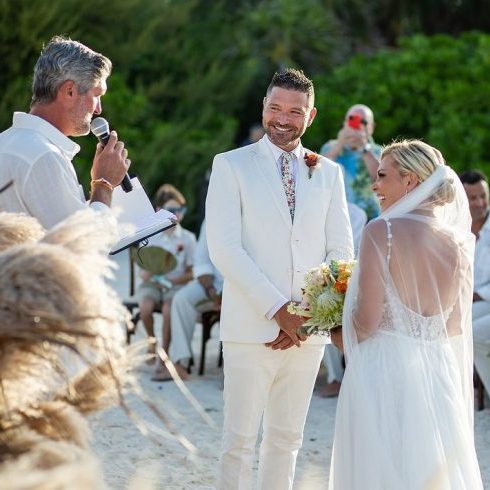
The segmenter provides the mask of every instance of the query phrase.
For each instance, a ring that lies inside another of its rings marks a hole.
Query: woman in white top
[[[473,362],[471,320],[474,238],[471,232],[471,218],[464,190],[456,174],[447,166],[437,150],[420,141],[404,141],[389,145],[383,152],[373,189],[379,198],[382,214],[366,226],[362,236],[358,262],[347,293],[344,310],[342,339],[347,365],[339,397],[330,478],[330,490],[393,490],[458,489],[475,490],[483,488],[474,445],[472,368]]]
[[[193,278],[192,270],[196,239],[194,234],[178,224],[173,228],[165,231],[149,239],[149,245],[161,247],[172,254],[176,260],[176,267],[162,277],[156,276],[146,270],[140,269],[140,277],[143,281],[138,288],[137,293],[141,318],[150,339],[155,339],[153,324],[153,315],[155,308],[161,308],[163,325],[162,326],[162,344],[164,351],[168,352],[171,339],[171,318],[170,314],[172,301],[174,293]],[[158,189],[155,200],[155,206],[157,210],[162,208],[174,213],[179,222],[184,218],[186,200],[177,189],[169,184],[164,184]],[[172,379],[161,360],[157,357],[157,365],[155,373],[152,379],[156,381],[164,381]],[[188,375],[183,369],[179,374],[184,378]],[[150,353],[155,351],[150,348]]]

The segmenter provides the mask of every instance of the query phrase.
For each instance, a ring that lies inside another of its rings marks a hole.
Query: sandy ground
[[[139,379],[145,392],[172,421],[179,432],[190,440],[198,449],[198,453],[194,455],[187,451],[175,440],[159,435],[156,443],[143,435],[121,409],[115,408],[104,412],[92,418],[94,437],[93,445],[103,464],[108,486],[112,489],[128,488],[135,474],[139,479],[132,488],[143,489],[143,481],[158,489],[178,490],[183,489],[213,489],[215,485],[221,433],[222,413],[222,370],[217,367],[218,339],[218,327],[214,326],[212,339],[208,343],[205,376],[192,374],[186,385],[215,423],[215,428],[207,425],[192,407],[173,382],[155,383],[150,380],[152,368],[146,365],[139,370]],[[327,488],[336,404],[336,399],[324,399],[314,394],[306,423],[303,449],[299,452],[294,490],[322,490]],[[490,408],[475,413],[476,445],[485,487],[490,489]],[[131,408],[148,426],[162,429],[162,425],[145,405],[134,397],[129,397]],[[199,353],[201,328],[197,326],[194,342],[194,352]],[[123,295],[127,285],[122,279],[118,281],[117,288]],[[322,371],[317,382],[317,390],[326,380]],[[143,338],[143,329],[140,325],[135,338]],[[118,259],[124,266],[126,258],[122,256]],[[490,407],[490,402],[487,398],[485,407]],[[125,277],[124,267],[120,277]]]

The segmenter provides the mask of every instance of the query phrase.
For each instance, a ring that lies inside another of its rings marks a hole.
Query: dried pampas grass
[[[127,312],[105,280],[111,276],[111,263],[106,255],[116,236],[115,222],[111,215],[87,210],[74,215],[47,233],[31,218],[0,213],[0,230],[6,230],[19,225],[19,233],[11,232],[0,251],[0,442],[0,478],[2,489],[96,489],[104,487],[99,465],[88,449],[90,433],[83,415],[116,403],[124,406],[124,391],[138,386],[130,371],[142,357],[137,348],[125,348],[122,326],[129,320]],[[28,223],[32,234],[21,232],[21,227]]]

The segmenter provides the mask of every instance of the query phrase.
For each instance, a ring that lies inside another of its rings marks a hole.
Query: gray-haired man
[[[45,228],[50,228],[71,214],[86,206],[84,195],[71,161],[81,148],[67,136],[79,136],[88,134],[93,115],[102,113],[101,100],[107,89],[106,81],[113,67],[109,59],[76,41],[56,36],[43,48],[34,70],[30,113],[15,112],[12,126],[0,135],[0,184],[13,181],[13,185],[0,195],[0,210],[25,213],[37,218]],[[117,139],[117,134],[113,131],[105,147],[98,145],[91,170],[91,206],[101,208],[110,206],[113,188],[121,182],[130,164],[124,144]]]

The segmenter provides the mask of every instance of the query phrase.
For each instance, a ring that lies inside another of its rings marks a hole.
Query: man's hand
[[[346,145],[355,150],[362,148],[367,144],[368,140],[367,132],[363,129],[357,130],[346,126],[341,129],[338,134],[337,138],[339,143],[342,147]]]
[[[342,331],[342,327],[336,327],[330,331],[331,339],[333,345],[343,353],[343,346]]]
[[[287,302],[278,310],[274,316],[274,318],[278,324],[280,329],[290,338],[294,345],[298,347],[300,346],[300,342],[306,340],[307,336],[297,333],[304,322],[303,318],[296,315],[293,315],[287,312]]]
[[[141,269],[139,273],[141,279],[146,282],[150,281],[153,275],[152,273],[146,270]]]
[[[294,346],[295,344],[289,335],[284,332],[281,329],[277,337],[274,341],[266,343],[265,346],[268,347],[272,348],[274,350],[285,350],[289,348]]]
[[[120,185],[131,163],[127,157],[128,153],[122,141],[118,141],[116,132],[112,131],[105,147],[100,143],[98,143],[91,170],[91,176],[92,180],[104,178],[114,186]]]

